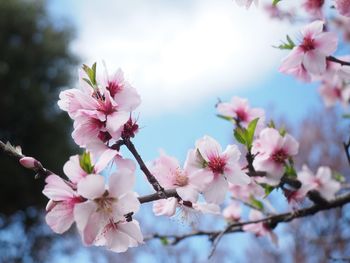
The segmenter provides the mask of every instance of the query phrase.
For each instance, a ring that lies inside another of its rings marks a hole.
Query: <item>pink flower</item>
[[[305,80],[309,79],[306,74],[322,74],[326,69],[326,57],[332,54],[336,50],[338,41],[336,33],[331,32],[323,32],[324,22],[319,20],[311,23],[303,28],[301,32],[303,37],[301,44],[295,46],[288,56],[284,60],[280,68],[280,71],[287,74],[292,74]]]
[[[258,3],[258,0],[236,0],[236,2],[239,6],[243,6],[248,9],[251,5],[254,1],[254,3],[257,7]]]
[[[250,108],[249,104],[247,99],[243,99],[238,97],[233,97],[230,103],[219,103],[217,107],[218,113],[226,117],[232,118],[239,125],[243,125],[241,126],[247,127],[249,123],[253,120],[257,118],[259,118],[259,123],[261,127],[264,122],[265,118],[265,113],[263,109],[259,108]]]
[[[69,183],[65,181],[57,175],[51,175],[46,178],[46,184],[44,189],[43,194],[47,196],[50,200],[47,206],[47,210],[46,221],[53,231],[60,234],[68,230],[74,221],[74,217],[73,213],[75,205],[84,201],[79,196],[72,188]]]
[[[158,201],[153,202],[153,213],[157,216],[166,216],[170,217],[174,215],[176,211],[177,205],[178,207],[178,202],[176,198],[174,197],[169,197],[171,198],[156,200]]]
[[[259,223],[244,225],[243,228],[244,231],[253,233],[257,236],[262,236],[269,235],[272,241],[275,245],[278,245],[278,239],[277,237],[266,223],[261,222]],[[254,209],[252,209],[249,215],[249,219],[250,221],[254,221],[259,220],[264,218],[263,214],[259,211]]]
[[[153,202],[153,211],[156,216],[166,216],[170,217],[175,215],[176,209],[179,208],[181,212],[182,221],[191,222],[194,220],[198,213],[205,214],[209,213],[210,214],[220,214],[220,208],[217,204],[204,203],[200,203],[181,200],[178,200],[174,197],[170,197],[172,198],[163,199]]]
[[[235,185],[229,184],[229,189],[233,197],[237,199],[241,200],[245,202],[250,202],[252,197],[262,197],[266,194],[265,193],[264,189],[258,184],[254,181],[252,180],[249,184],[245,185]]]
[[[80,180],[77,186],[77,193],[88,201],[76,205],[74,209],[74,217],[78,228],[82,236],[84,244],[88,245],[97,244],[108,245],[109,240],[116,239],[114,242],[118,242],[118,236],[124,236],[119,233],[119,224],[123,224],[125,220],[125,215],[138,211],[140,204],[135,193],[132,190],[135,180],[134,173],[135,169],[135,165],[131,162],[124,162],[123,165],[119,165],[118,170],[109,177],[108,187],[105,187],[105,180],[103,176],[91,174]],[[124,251],[135,242],[124,242],[123,238],[119,240]]]
[[[111,77],[107,77],[92,86],[88,85],[85,81],[89,77],[83,72],[80,73],[80,89],[72,89],[66,90],[60,93],[60,99],[58,104],[61,109],[68,112],[69,116],[74,120],[74,130],[72,135],[75,142],[82,147],[86,147],[93,141],[97,140],[107,145],[111,142],[118,140],[122,134],[125,124],[131,119],[131,113],[140,103],[140,98],[135,89],[130,86],[123,78],[123,73],[119,70],[116,74]],[[137,131],[135,130],[133,134]]]
[[[224,209],[222,214],[225,219],[230,222],[239,221],[241,217],[242,210],[240,204],[237,202],[231,202],[231,204]]]
[[[99,234],[96,239],[95,246],[104,246],[108,249],[114,252],[118,253],[125,252],[130,247],[137,247],[138,245],[143,243],[143,236],[139,224],[137,220],[133,220],[129,222],[125,220],[123,220],[116,222],[109,222]]]
[[[312,16],[319,19],[323,18],[323,15],[322,8],[324,4],[324,0],[304,0],[303,6],[306,11]]]
[[[338,84],[332,85],[332,83],[329,83],[325,82],[320,86],[319,91],[322,97],[326,107],[330,107],[335,105],[338,101],[342,103],[344,107],[348,106],[350,98],[350,86],[343,87]]]
[[[32,169],[36,168],[41,165],[39,161],[38,161],[32,157],[24,157],[19,160],[19,161],[22,166],[29,169]]]
[[[309,190],[315,190],[319,192],[321,196],[327,200],[331,200],[335,198],[335,194],[340,190],[341,186],[339,182],[335,181],[332,177],[332,173],[330,168],[322,166],[318,168],[316,175],[315,175],[309,170],[307,166],[303,166],[303,168],[298,174],[298,178],[302,183],[302,191],[305,196]]]
[[[299,146],[299,144],[293,137],[288,134],[281,136],[279,132],[275,129],[271,128],[265,128],[260,132],[259,137],[253,144],[252,152],[257,155],[254,160],[253,163],[254,168],[259,171],[264,171],[268,174],[264,177],[261,177],[260,180],[271,185],[275,185],[279,184],[281,177],[283,176],[285,163],[291,157],[297,154]]]
[[[198,193],[204,190],[212,180],[212,176],[210,172],[204,169],[191,170],[186,164],[184,169],[180,168],[178,161],[174,158],[162,153],[160,157],[154,161],[153,166],[150,168],[152,173],[158,180],[163,187],[167,189],[176,189],[179,196],[183,199],[187,201],[196,202],[198,198]]]
[[[194,150],[190,150],[187,156],[186,163],[187,170],[196,170],[206,168],[204,169],[211,172],[213,178],[211,182],[203,191],[206,201],[210,203],[221,203],[225,198],[226,193],[228,189],[228,182],[241,185],[248,184],[250,181],[250,177],[243,172],[239,164],[240,152],[236,145],[228,145],[224,153],[219,143],[209,136],[205,136],[196,142],[196,147]]]
[[[335,0],[335,6],[339,13],[344,16],[349,17],[350,17],[350,0]]]

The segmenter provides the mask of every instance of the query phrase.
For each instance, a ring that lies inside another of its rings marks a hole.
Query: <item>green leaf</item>
[[[346,114],[343,114],[342,117],[345,118],[350,118],[350,113]]]
[[[254,136],[257,124],[259,120],[259,118],[256,118],[248,124],[248,126],[245,138],[246,138],[246,145],[249,150],[251,149],[254,138]]]
[[[341,173],[337,171],[333,171],[332,176],[334,179],[335,180],[341,183],[344,183],[345,182],[345,178]]]
[[[279,130],[280,135],[283,137],[285,136],[287,132],[285,128],[286,127],[281,127]]]
[[[270,128],[274,128],[275,130],[276,126],[273,120],[269,120],[271,121],[266,125]]]
[[[202,168],[206,168],[208,166],[208,162],[205,160],[203,156],[199,150],[198,148],[196,151],[196,153],[198,158],[201,166]]]
[[[92,66],[91,68],[88,66],[84,64],[83,67],[82,67],[85,72],[89,78],[89,79],[91,83],[91,84],[88,82],[92,87],[95,87],[97,83],[96,80],[96,61]]]
[[[237,141],[242,144],[246,145],[245,132],[246,131],[241,128],[237,127],[234,131],[234,136]]]
[[[281,0],[273,0],[272,5],[276,6],[279,2],[283,1]]]
[[[297,177],[297,174],[295,169],[293,165],[285,165],[285,175],[286,173],[288,177],[295,178]]]
[[[255,207],[259,210],[263,210],[264,208],[264,206],[262,202],[256,199],[252,196],[250,198],[250,204]]]
[[[264,198],[266,198],[275,188],[276,187],[263,183],[261,184],[260,184],[264,189],[265,190],[265,194]]]
[[[83,154],[79,156],[80,167],[87,173],[90,174],[94,172],[94,168],[91,162],[90,152],[84,152]]]
[[[289,36],[288,34],[286,37],[287,41],[285,42],[281,41],[281,44],[278,46],[273,46],[276,48],[283,50],[290,50],[294,48],[295,46],[295,44]]]
[[[229,121],[233,121],[233,118],[231,117],[226,116],[218,114],[216,116],[222,119]]]
[[[161,237],[160,240],[162,245],[166,246],[169,245],[169,241],[168,240],[166,237]]]

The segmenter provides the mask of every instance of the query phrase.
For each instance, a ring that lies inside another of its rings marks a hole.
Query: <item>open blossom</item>
[[[46,208],[47,214],[45,218],[47,223],[53,231],[60,234],[66,231],[70,228],[74,221],[74,208],[76,204],[83,202],[83,200],[72,188],[68,183],[58,176],[53,174],[46,178],[46,185],[42,193],[50,199]]]
[[[280,181],[281,177],[283,176],[285,163],[290,157],[295,156],[298,152],[299,144],[291,135],[287,134],[283,137],[276,129],[270,128],[266,128],[260,132],[259,137],[253,144],[252,153],[257,154],[253,162],[255,169],[259,171],[263,171],[267,173],[266,176],[260,178],[261,181],[267,183],[271,185],[277,185]]]
[[[331,200],[335,198],[335,194],[340,190],[341,186],[339,182],[335,181],[332,177],[332,173],[330,168],[322,166],[318,168],[316,175],[313,174],[311,170],[309,170],[307,166],[303,166],[302,170],[298,174],[298,180],[300,180],[302,184],[302,188],[301,189],[302,193],[306,195],[309,190],[315,190],[319,192],[321,196],[327,200]]]
[[[208,185],[212,181],[212,176],[210,172],[204,169],[191,170],[186,163],[184,169],[181,168],[176,158],[168,156],[163,152],[160,157],[154,161],[152,166],[150,169],[152,173],[157,179],[162,186],[167,189],[175,189],[180,197],[184,200],[193,202],[197,201],[199,192],[203,191]]]
[[[118,140],[122,134],[124,125],[129,121],[131,113],[140,103],[140,98],[135,89],[133,88],[124,80],[122,72],[119,69],[112,77],[107,76],[102,80],[98,82],[93,87],[84,81],[89,78],[84,72],[80,72],[80,89],[70,89],[61,92],[58,104],[61,109],[68,112],[69,116],[74,120],[74,130],[72,135],[75,142],[82,147],[87,147],[92,141],[97,140],[107,144],[111,140]]]
[[[335,83],[323,82],[319,89],[320,94],[322,97],[326,107],[330,107],[335,105],[338,101],[339,102],[345,107],[349,105],[350,99],[350,85],[343,86],[342,83]]]
[[[243,6],[248,9],[254,1],[255,6],[256,4],[257,6],[259,1],[257,0],[236,0],[236,2],[239,6]]]
[[[240,204],[237,202],[232,201],[229,206],[228,206],[224,209],[222,213],[224,218],[228,221],[230,222],[239,221],[241,217],[242,210]]]
[[[187,170],[196,170],[204,168],[212,174],[212,180],[208,186],[202,191],[207,202],[212,203],[220,203],[224,201],[226,193],[228,189],[228,182],[241,185],[248,184],[250,181],[250,177],[243,172],[239,164],[239,159],[241,154],[236,145],[228,145],[225,151],[223,151],[219,143],[209,136],[205,136],[196,142],[195,149],[189,151],[186,161]]]
[[[312,16],[315,18],[317,18],[321,19],[323,16],[323,14],[322,9],[325,1],[323,0],[304,0],[303,6],[306,11],[307,12]]]
[[[131,161],[126,160],[119,164],[118,170],[109,177],[108,186],[105,186],[105,180],[103,176],[96,174],[91,174],[80,180],[77,186],[77,191],[79,195],[85,198],[85,202],[77,204],[74,209],[74,216],[78,229],[82,236],[84,244],[89,245],[102,245],[116,252],[122,252],[142,242],[142,236],[138,224],[134,219],[132,222],[126,222],[125,217],[128,213],[135,213],[139,208],[140,204],[135,193],[132,190],[135,180],[134,174],[135,166]]]
[[[314,74],[319,75],[325,72],[326,68],[326,57],[332,54],[336,50],[338,41],[336,33],[330,32],[323,32],[324,21],[317,20],[306,26],[302,30],[302,42],[293,48],[289,55],[285,58],[280,68],[280,71],[287,74],[291,74],[304,80],[310,80],[309,74]]]
[[[180,201],[174,197],[170,197],[170,198],[158,200],[153,202],[153,211],[156,216],[166,216],[170,217],[175,215],[177,209],[181,210],[181,218],[185,221],[192,222],[195,217],[197,213],[206,214],[220,214],[220,208],[218,205],[210,203],[203,203],[193,202],[181,200]]]
[[[260,127],[264,122],[265,117],[265,113],[263,109],[259,108],[250,108],[249,103],[247,99],[240,98],[235,96],[236,97],[233,97],[230,103],[219,103],[217,106],[218,113],[226,117],[228,117],[234,119],[236,123],[241,125],[245,127],[247,127],[249,123],[253,120],[257,118],[259,118],[258,126],[260,123]]]
[[[257,236],[262,236],[269,235],[273,243],[277,245],[278,241],[277,237],[273,232],[271,228],[265,223],[261,222],[259,223],[244,225],[243,228],[244,231],[253,233]],[[259,211],[253,208],[250,212],[249,216],[249,220],[252,221],[260,220],[260,219],[264,218],[264,215]]]
[[[350,17],[350,0],[335,0],[335,6],[339,13],[344,16],[349,17]]]
[[[229,190],[233,197],[237,199],[241,200],[245,202],[250,202],[252,197],[256,198],[257,197],[262,197],[265,195],[265,191],[263,187],[258,184],[253,180],[248,184],[246,185],[235,185],[229,184]]]

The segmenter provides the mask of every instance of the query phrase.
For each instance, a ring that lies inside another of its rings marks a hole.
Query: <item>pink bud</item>
[[[19,160],[19,161],[22,166],[29,169],[32,169],[37,167],[39,163],[37,160],[32,157],[24,157]]]

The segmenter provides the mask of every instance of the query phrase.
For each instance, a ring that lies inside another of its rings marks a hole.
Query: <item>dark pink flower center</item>
[[[125,125],[124,125],[122,133],[122,137],[125,138],[133,138],[138,131],[139,127],[139,125],[135,122],[137,121],[133,121],[132,118],[129,118],[129,119]]]
[[[108,85],[107,90],[111,93],[109,94],[113,97],[122,90],[122,85],[116,81],[108,81]]]
[[[313,39],[309,36],[305,36],[301,45],[300,46],[304,52],[310,51],[315,49],[315,46],[314,39]]]
[[[214,156],[212,157],[211,157],[209,162],[208,165],[209,169],[215,174],[222,174],[224,173],[224,169],[226,164],[226,160],[222,158],[219,156]]]
[[[104,131],[100,131],[98,135],[98,138],[105,143],[105,142],[109,141],[112,137],[109,132],[105,131],[104,133]]]
[[[282,163],[281,164],[285,162],[285,160],[289,157],[287,153],[282,149],[281,149],[277,151],[271,156],[272,160],[278,163]]]
[[[305,5],[306,9],[321,9],[322,5],[323,7],[324,1],[325,0],[310,0],[306,1],[304,5]]]
[[[248,116],[246,111],[242,109],[237,109],[239,110],[236,110],[237,121],[240,121],[244,122],[248,121]]]

